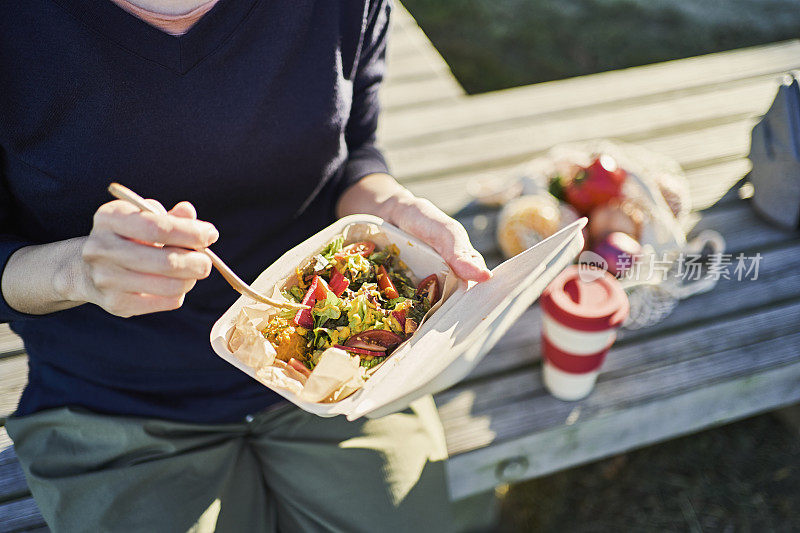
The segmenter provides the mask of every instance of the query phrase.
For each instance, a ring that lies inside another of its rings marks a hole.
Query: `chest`
[[[225,205],[277,207],[291,213],[347,157],[343,134],[351,104],[352,86],[342,73],[337,3],[300,1],[290,9],[257,5],[229,36],[183,72],[177,72],[158,60],[126,48],[111,38],[71,21],[60,35],[25,43],[29,70],[2,78],[3,91],[10,96],[0,107],[0,140],[4,148],[7,186],[20,215],[30,219],[28,225],[56,239],[86,232],[95,208],[108,199],[104,189],[110,181],[121,181],[141,193],[170,204],[187,198],[210,217],[223,215]],[[20,46],[3,42],[4,47]]]

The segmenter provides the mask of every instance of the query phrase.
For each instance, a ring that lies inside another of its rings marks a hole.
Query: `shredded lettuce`
[[[371,254],[368,259],[372,262],[375,263],[386,265],[392,257],[390,253],[385,250],[380,250],[382,251],[377,251]]]
[[[393,299],[391,299],[387,301],[387,305],[388,309],[393,310],[400,304],[409,300],[409,298],[401,296],[400,297]]]
[[[335,254],[341,251],[343,247],[344,237],[340,235],[329,243],[322,251],[320,255],[322,255],[328,262],[332,261]]]
[[[286,319],[288,320],[293,319],[297,312],[297,310],[290,308],[283,308],[278,311],[277,316],[281,318]]]
[[[358,295],[350,301],[347,307],[348,326],[353,334],[362,332],[367,329],[368,316],[367,297],[364,293]]]
[[[430,310],[431,306],[430,300],[426,298],[421,301],[416,302],[409,313],[408,318],[413,320],[420,324],[422,320],[425,315]]]
[[[363,278],[368,280],[373,268],[372,263],[366,258],[359,254],[348,254],[343,261],[344,270],[350,273],[354,280]]]
[[[329,328],[320,327],[313,329],[314,336],[313,345],[315,348],[322,349],[328,348],[339,342],[339,334],[337,330]]]
[[[312,310],[312,315],[314,319],[316,327],[321,327],[329,320],[336,320],[340,318],[341,314],[341,309],[344,305],[343,301],[339,298],[335,296],[332,292],[328,292],[326,299],[317,302]]]

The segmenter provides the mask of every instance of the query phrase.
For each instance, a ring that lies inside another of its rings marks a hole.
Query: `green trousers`
[[[296,531],[389,532],[393,531],[438,532],[486,529],[493,516],[493,494],[453,503],[449,501],[444,470],[446,455],[443,433],[432,397],[417,401],[411,409],[379,419],[348,422],[343,417],[321,418],[287,404],[255,415],[240,423],[208,425],[103,415],[63,407],[9,420],[6,424],[32,492],[49,526],[55,532],[177,532],[190,531],[247,532]]]

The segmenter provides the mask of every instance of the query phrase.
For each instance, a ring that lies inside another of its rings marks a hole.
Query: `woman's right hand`
[[[101,206],[94,215],[92,230],[82,245],[80,256],[79,279],[75,286],[78,299],[98,305],[111,314],[123,317],[177,309],[182,305],[187,292],[193,288],[197,280],[205,278],[211,273],[211,262],[207,255],[197,251],[209,246],[217,240],[219,233],[211,223],[197,220],[195,208],[189,202],[181,202],[165,215],[159,215],[143,212],[125,201],[115,200]]]

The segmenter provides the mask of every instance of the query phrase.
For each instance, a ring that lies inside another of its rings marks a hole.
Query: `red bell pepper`
[[[582,215],[588,215],[593,208],[607,204],[611,199],[621,197],[623,185],[627,177],[627,172],[618,166],[615,160],[607,155],[600,155],[589,166],[583,169],[570,181],[564,185],[564,195],[567,201]]]
[[[334,268],[330,278],[329,287],[332,292],[338,297],[346,290],[350,282],[338,269]]]
[[[308,306],[310,308],[298,310],[293,320],[294,325],[309,329],[313,328],[313,318],[311,310],[317,301],[326,299],[329,289],[325,281],[319,276],[315,275],[301,303]]]
[[[395,287],[388,274],[388,273],[383,265],[379,265],[377,275],[377,279],[378,285],[386,298],[391,299],[399,298],[399,293]]]

